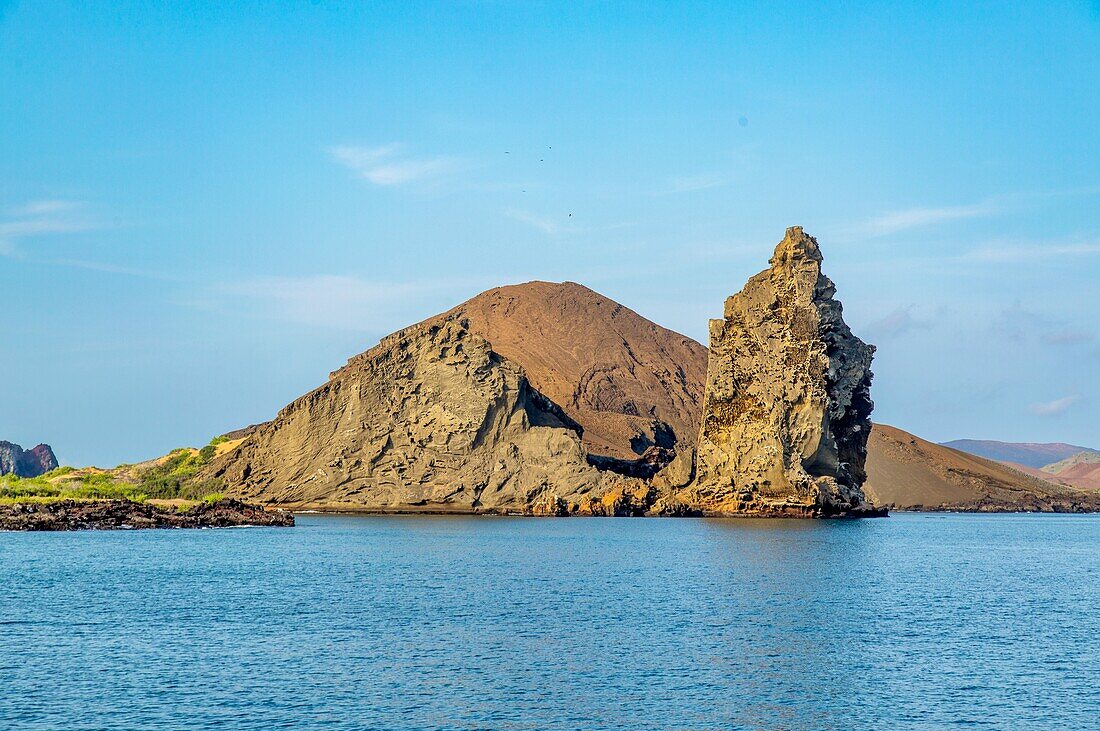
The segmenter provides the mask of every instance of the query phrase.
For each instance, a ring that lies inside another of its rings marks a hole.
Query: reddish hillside
[[[489,290],[433,319],[457,317],[467,319],[471,331],[489,340],[496,352],[523,367],[532,384],[584,427],[583,440],[593,454],[636,460],[650,445],[671,446],[678,441],[694,444],[701,410],[707,360],[707,349],[692,339],[659,326],[622,305],[577,283],[534,282]]]

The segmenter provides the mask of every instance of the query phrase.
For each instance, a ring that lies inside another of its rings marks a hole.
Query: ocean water
[[[1100,516],[900,515],[883,520],[816,522],[786,520],[564,519],[302,516],[294,529],[0,534],[0,729],[1084,729],[1100,729]]]

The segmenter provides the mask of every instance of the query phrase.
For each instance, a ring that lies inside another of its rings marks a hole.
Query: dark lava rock
[[[162,528],[197,528],[243,526],[294,526],[293,514],[282,511],[266,511],[261,507],[232,499],[224,499],[210,503],[201,503],[185,511],[181,511],[125,500],[103,500],[87,501],[65,500],[42,503],[27,502],[0,506],[0,530],[45,531]]]

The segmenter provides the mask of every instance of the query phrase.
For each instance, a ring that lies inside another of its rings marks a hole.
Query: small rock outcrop
[[[844,320],[833,282],[821,272],[822,257],[815,239],[793,226],[776,248],[769,269],[751,278],[742,291],[726,300],[723,320],[711,320],[709,357],[702,418],[693,470],[682,461],[657,477],[659,484],[673,485],[687,478],[689,485],[666,504],[685,504],[708,513],[820,517],[877,513],[867,505],[862,491],[872,403],[870,393],[873,347],[854,336]]]
[[[283,511],[267,511],[261,507],[230,499],[223,499],[218,501],[199,504],[185,510],[160,507],[149,503],[120,500],[62,500],[50,502],[32,502],[0,505],[0,530],[48,531],[167,528],[197,528],[246,526],[266,526],[281,527],[294,525],[293,515]]]
[[[58,463],[52,448],[46,444],[40,444],[29,450],[23,450],[21,446],[7,441],[0,441],[0,475],[11,474],[21,477],[37,477],[58,467]]]
[[[250,500],[307,507],[374,511],[505,512],[551,515],[575,512],[582,499],[593,493],[602,494],[620,475],[606,475],[588,464],[578,425],[564,411],[531,386],[522,368],[495,352],[487,340],[471,332],[463,319],[451,319],[420,324],[390,336],[334,373],[327,383],[284,408],[274,420],[255,429],[239,447],[213,463],[207,476],[222,480],[233,493]]]

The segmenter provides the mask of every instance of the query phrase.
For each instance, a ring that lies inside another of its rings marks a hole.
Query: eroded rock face
[[[561,409],[531,386],[520,367],[496,353],[485,339],[470,332],[465,321],[454,319],[417,325],[388,337],[333,375],[326,384],[286,406],[275,419],[252,432],[240,447],[214,463],[211,476],[223,479],[234,494],[262,502],[385,510],[495,511],[554,515],[575,511],[581,500],[595,492],[601,494],[617,476],[605,476],[587,463],[579,428]]]
[[[833,282],[820,272],[822,257],[815,239],[793,226],[775,250],[770,269],[751,278],[742,291],[726,300],[724,319],[711,321],[709,358],[702,419],[693,474],[681,464],[677,475],[658,476],[671,486],[684,477],[693,481],[673,500],[708,512],[774,515],[823,516],[858,513],[866,509],[863,491],[867,441],[871,426],[870,369],[874,348],[854,336],[844,321]]]
[[[7,441],[0,441],[0,475],[13,474],[22,477],[36,477],[57,468],[58,463],[51,446],[44,444],[40,444],[29,450],[23,450],[21,446]]]

